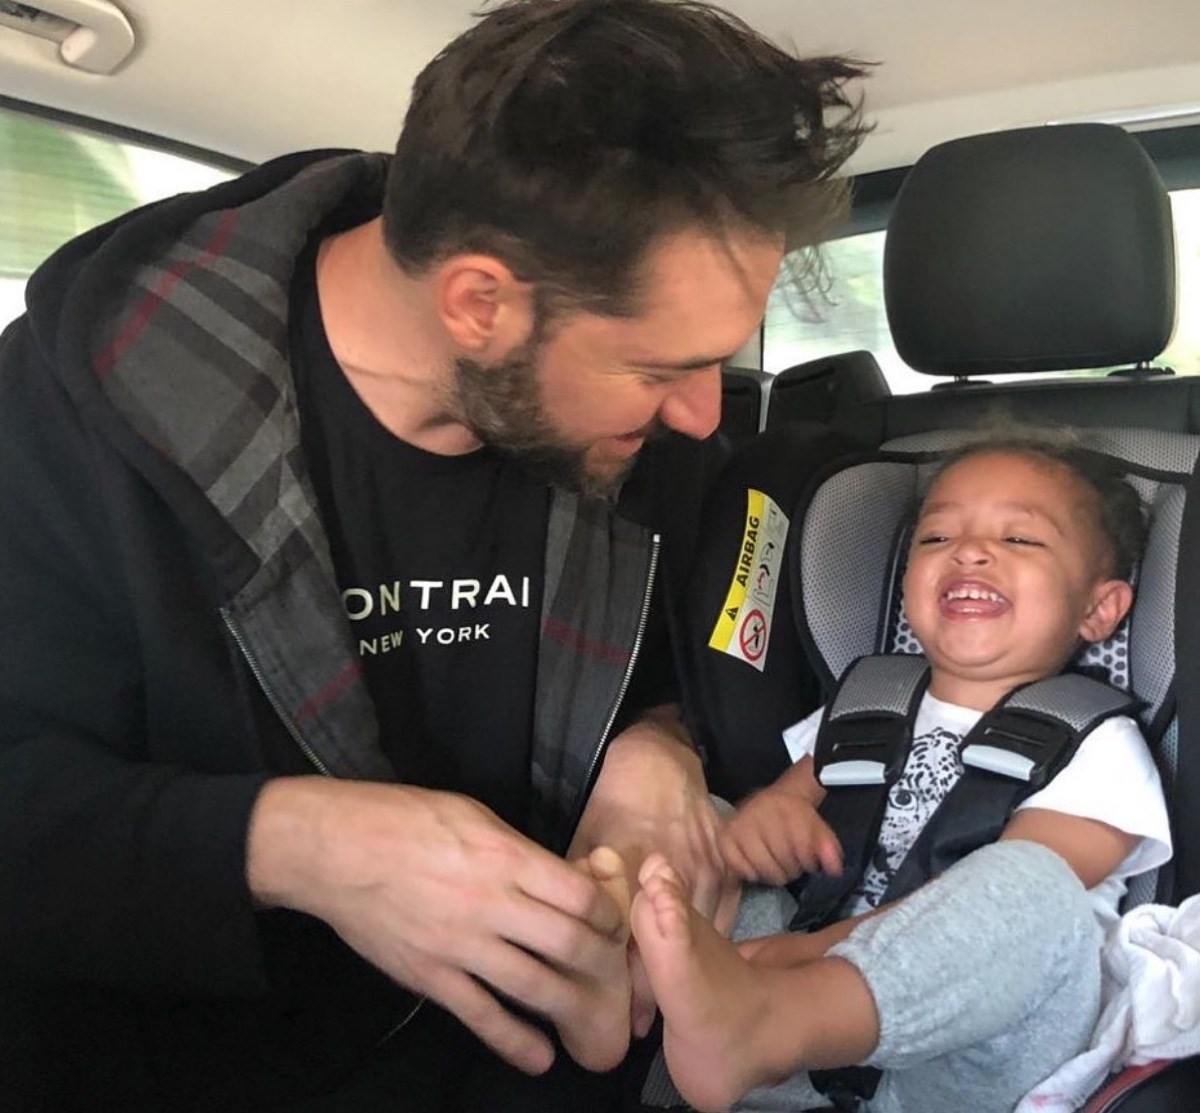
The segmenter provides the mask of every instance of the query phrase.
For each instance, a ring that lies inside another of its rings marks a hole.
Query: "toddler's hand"
[[[836,836],[807,797],[777,785],[772,785],[748,798],[726,822],[719,836],[719,846],[729,868],[743,880],[780,886],[804,873],[820,871],[837,876],[842,870],[842,849]]]

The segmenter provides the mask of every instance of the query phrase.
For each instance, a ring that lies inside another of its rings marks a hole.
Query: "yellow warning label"
[[[765,665],[778,581],[783,565],[783,555],[789,522],[776,503],[763,492],[751,488],[747,490],[747,508],[744,531],[728,593],[709,640],[709,648],[737,657],[761,671]]]

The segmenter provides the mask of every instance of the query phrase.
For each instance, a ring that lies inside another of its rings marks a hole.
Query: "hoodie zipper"
[[[324,776],[329,777],[331,773],[326,765],[304,739],[288,713],[267,682],[256,660],[250,650],[236,622],[227,609],[222,607],[220,611],[225,624],[257,682],[278,718],[283,724],[294,742],[311,764]]]
[[[645,636],[654,585],[656,580],[661,544],[661,534],[655,533],[652,538],[651,550],[647,567],[646,580],[637,627],[628,662],[614,701],[590,761],[582,795],[576,809],[572,830],[577,826],[594,785],[600,763],[621,706],[628,691]]]

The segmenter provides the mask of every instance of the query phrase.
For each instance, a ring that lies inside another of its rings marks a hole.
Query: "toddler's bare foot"
[[[680,878],[659,854],[649,856],[638,875],[641,888],[632,904],[632,929],[664,1020],[664,1053],[671,1077],[682,1095],[698,1110],[722,1111],[755,1086],[777,1079],[766,1077],[761,1064],[754,1062],[755,1034],[766,1015],[767,997],[755,971],[715,929],[691,907]]]
[[[559,1035],[565,1049],[577,1063],[589,1070],[606,1071],[615,1068],[626,1055],[630,1038],[631,987],[626,945],[628,933],[613,945],[610,961],[605,969],[596,971],[590,985],[589,1006],[576,1017],[558,1024]],[[631,900],[630,887],[623,860],[614,850],[602,846],[595,849],[577,864],[604,888],[620,908],[624,919],[628,921]]]

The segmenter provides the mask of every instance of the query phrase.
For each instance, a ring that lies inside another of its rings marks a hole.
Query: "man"
[[[418,79],[395,157],[326,153],[287,157],[211,191],[154,205],[68,244],[29,283],[30,313],[6,334],[0,356],[0,618],[7,640],[0,676],[0,1037],[0,1086],[10,1109],[456,1109],[472,1033],[521,1072],[546,1072],[559,1047],[589,1071],[611,1069],[650,1024],[653,1003],[627,959],[623,879],[653,847],[677,863],[699,908],[713,912],[723,891],[711,807],[679,713],[668,644],[693,533],[719,415],[720,366],[756,327],[783,255],[817,240],[843,195],[831,178],[861,133],[854,114],[827,125],[857,69],[838,58],[799,62],[714,8],[669,0],[510,0],[448,46]]]

